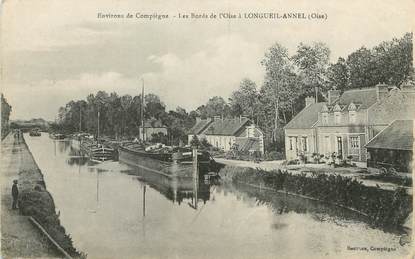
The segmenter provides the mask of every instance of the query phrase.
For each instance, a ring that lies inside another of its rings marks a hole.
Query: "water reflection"
[[[340,224],[345,225],[346,223],[357,222],[369,222],[366,216],[361,215],[348,209],[336,206],[331,206],[322,202],[303,198],[297,196],[256,188],[242,184],[235,184],[231,185],[228,185],[217,187],[221,189],[223,188],[235,194],[241,201],[254,201],[255,205],[253,206],[267,206],[272,210],[274,214],[279,215],[293,212],[299,214],[310,214],[314,220],[322,222],[325,221],[330,221],[336,224]]]
[[[189,203],[192,207],[197,208],[198,203],[201,202],[206,203],[210,198],[210,182],[198,181],[191,178],[170,177],[152,172],[139,167],[135,167],[130,165],[124,164],[125,166],[130,168],[130,170],[124,170],[123,172],[128,174],[137,176],[137,180],[141,182],[146,184],[155,190],[174,203],[178,203],[179,205],[184,202]]]
[[[386,254],[379,253],[363,254],[376,258],[393,255],[403,257],[407,254],[410,248],[399,246],[399,236],[376,229],[372,229],[353,213],[312,201],[293,196],[271,193],[245,186],[225,185],[218,185],[190,179],[170,178],[117,162],[109,161],[98,163],[92,163],[78,155],[76,146],[67,141],[55,141],[43,136],[36,138],[25,136],[29,147],[44,175],[45,182],[55,201],[56,209],[60,211],[60,220],[73,239],[75,246],[88,254],[88,258],[121,258],[134,257],[169,258],[173,257],[182,258],[273,258],[277,257],[290,258],[314,257],[324,255],[335,257],[349,257],[353,255],[346,250],[347,246],[362,246],[371,245],[393,247],[397,248],[397,252]]]

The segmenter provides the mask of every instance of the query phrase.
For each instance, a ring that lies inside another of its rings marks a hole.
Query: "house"
[[[311,156],[314,153],[330,156],[334,154],[344,159],[349,157],[354,161],[366,162],[367,152],[364,146],[377,134],[391,123],[394,119],[411,119],[415,117],[415,92],[413,87],[402,87],[401,89],[385,85],[377,85],[376,87],[349,90],[342,93],[338,90],[332,90],[328,92],[327,102],[323,103],[313,104],[310,98],[306,100],[307,106],[285,126],[286,143],[286,156],[288,160],[295,159],[302,153],[307,156]]]
[[[413,142],[413,120],[395,120],[390,125],[380,132],[365,146],[369,154],[367,162],[369,167],[378,168],[393,168],[398,171],[403,172],[412,172]]]
[[[311,97],[306,97],[306,107],[299,113],[284,127],[285,131],[285,141],[286,159],[291,160],[295,159],[302,153],[311,156],[312,154],[317,152],[317,130],[316,126],[318,121],[318,114],[326,103],[315,103],[315,99]]]
[[[204,139],[213,146],[227,152],[233,147],[237,147],[241,151],[253,152],[257,151],[263,154],[264,150],[263,132],[250,120],[244,117],[226,119],[216,116],[215,117],[203,120],[197,117],[196,123],[189,132],[188,137],[189,144],[195,135],[199,140]]]
[[[144,141],[151,141],[153,137],[152,138],[153,134],[162,134],[166,135],[168,134],[168,130],[166,126],[164,126],[160,120],[152,119],[150,121],[146,121],[144,124],[144,136],[143,134],[143,128],[141,125],[139,128],[139,139],[142,140],[143,140],[143,136],[144,137]]]

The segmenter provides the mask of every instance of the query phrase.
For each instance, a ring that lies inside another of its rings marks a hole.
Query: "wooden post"
[[[142,140],[144,144],[145,142],[145,134],[144,117],[144,100],[145,102],[144,95],[144,81],[142,78],[142,85],[141,102],[141,118],[142,134]]]
[[[97,143],[99,143],[100,128],[100,112],[98,109],[98,113],[97,128]]]
[[[194,147],[193,150],[193,171],[194,189],[194,199],[195,201],[194,208],[197,209],[198,193],[199,174],[198,159],[198,152],[197,148]]]
[[[80,115],[79,128],[79,132],[83,131],[81,129],[82,123],[81,125],[82,119],[82,109],[80,104]]]
[[[144,185],[143,190],[143,218],[145,217],[146,203],[145,205],[146,200],[145,195],[146,197],[146,185]]]

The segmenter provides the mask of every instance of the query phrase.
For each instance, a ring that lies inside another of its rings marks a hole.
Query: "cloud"
[[[182,57],[174,53],[169,53],[162,55],[149,55],[147,60],[160,67],[159,72],[144,73],[141,77],[145,83],[146,93],[154,93],[160,96],[170,109],[180,106],[189,109],[193,109],[205,103],[212,96],[222,96],[226,99],[236,89],[243,78],[247,77],[260,84],[263,76],[262,68],[259,63],[263,54],[263,50],[259,45],[248,41],[237,35],[224,35],[208,41],[192,54]],[[10,103],[25,103],[16,107],[13,111],[13,117],[17,118],[22,117],[28,118],[42,116],[53,119],[59,107],[64,105],[70,100],[84,99],[89,93],[95,93],[100,90],[111,92],[115,91],[120,95],[126,94],[137,95],[141,92],[141,81],[139,77],[135,78],[128,77],[119,72],[113,71],[102,73],[83,73],[72,79],[54,80],[47,79],[27,84],[21,84],[9,85],[5,90],[6,96],[10,99]]]
[[[250,42],[235,34],[230,34],[211,39],[197,51],[186,57],[180,57],[173,53],[158,56],[152,55],[148,57],[148,60],[158,64],[161,68],[160,72],[147,73],[143,75],[146,83],[146,89],[153,91],[161,96],[164,101],[173,108],[178,105],[188,109],[193,109],[206,102],[209,97],[217,95],[227,97],[237,88],[241,79],[247,77],[259,83],[261,82],[263,76],[263,72],[259,63],[263,55],[263,49],[254,42]]]
[[[36,117],[41,117],[52,120],[57,114],[58,108],[64,105],[71,100],[85,99],[87,95],[102,90],[109,93],[114,91],[121,95],[125,94],[138,95],[140,91],[137,80],[130,79],[117,72],[108,72],[99,74],[92,74],[88,73],[82,74],[77,78],[57,81],[51,80],[44,80],[30,84],[20,85],[9,85],[4,90],[5,95],[12,107],[12,118],[17,118],[28,119]]]

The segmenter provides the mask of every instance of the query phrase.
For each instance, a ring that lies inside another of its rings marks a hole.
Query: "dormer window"
[[[333,109],[334,112],[340,112],[342,110],[339,104],[336,104]]]
[[[324,125],[328,125],[328,113],[326,112],[322,112],[322,124]]]
[[[356,105],[352,102],[348,107],[349,115],[349,123],[353,123],[352,124],[356,123],[356,109],[357,109]]]
[[[321,112],[322,120],[322,125],[328,125],[328,115],[329,107],[328,109],[327,105],[324,105],[322,108]]]
[[[334,123],[336,124],[340,124],[341,120],[341,108],[339,104],[336,104],[333,109],[334,113]]]
[[[341,112],[334,112],[334,118],[335,124],[340,124],[341,120]]]
[[[352,123],[356,123],[356,111],[349,111],[349,122]]]

